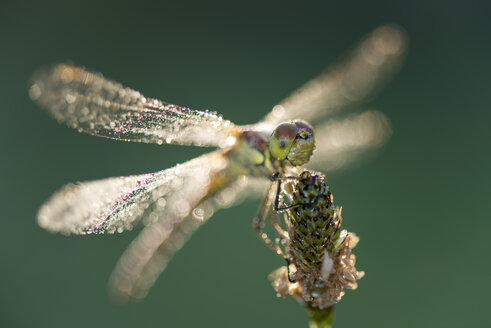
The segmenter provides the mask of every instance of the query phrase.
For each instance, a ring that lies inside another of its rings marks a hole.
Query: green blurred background
[[[367,272],[357,291],[348,293],[337,307],[336,327],[490,327],[489,294],[491,290],[489,191],[491,156],[490,104],[491,100],[491,23],[486,2],[388,1],[278,1],[270,2],[162,1],[158,5],[144,1],[1,1],[0,5],[0,136],[1,150],[0,327],[307,327],[305,310],[292,299],[278,299],[265,276],[284,263],[253,234],[251,223],[259,202],[251,201],[217,213],[179,252],[143,302],[122,307],[110,303],[106,294],[106,282],[117,260],[138,231],[118,235],[65,237],[48,233],[35,225],[36,210],[55,190],[67,182],[156,171],[197,156],[207,149],[125,143],[86,136],[57,123],[36,107],[27,97],[27,79],[37,67],[69,59],[157,98],[198,109],[213,109],[240,125],[257,121],[278,101],[313,76],[373,28],[386,21],[404,25],[411,40],[406,64],[390,85],[367,107],[380,109],[390,117],[394,131],[393,139],[372,160],[328,176],[337,204],[343,205],[345,226],[362,238],[356,250],[358,268]]]

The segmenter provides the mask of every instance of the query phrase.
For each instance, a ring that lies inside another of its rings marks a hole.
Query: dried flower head
[[[272,282],[278,296],[284,297],[290,295],[294,297],[311,308],[325,309],[335,304],[341,299],[344,294],[344,289],[357,289],[357,280],[361,279],[364,275],[364,271],[357,271],[355,266],[356,258],[352,251],[360,239],[353,233],[346,232],[344,240],[337,251],[333,254],[326,254],[321,270],[316,270],[309,272],[299,270],[293,262],[289,267],[284,266],[276,270],[270,274],[269,278]]]

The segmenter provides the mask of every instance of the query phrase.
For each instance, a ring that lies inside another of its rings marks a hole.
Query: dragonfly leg
[[[298,204],[290,205],[284,205],[280,207],[280,202],[281,188],[281,181],[284,180],[297,180],[300,178],[298,177],[292,176],[280,177],[278,172],[272,175],[270,179],[273,181],[277,181],[278,182],[274,204],[274,209],[276,212],[280,212],[299,206]]]
[[[258,236],[262,239],[265,244],[269,247],[277,254],[283,258],[287,258],[279,245],[279,241],[273,243],[272,241],[264,230],[264,226],[266,219],[270,222],[275,222],[275,218],[273,218],[277,216],[277,213],[271,211],[274,193],[274,182],[272,182],[261,204],[257,214],[253,222],[253,226],[254,230]]]
[[[297,176],[285,176],[283,177],[279,175],[281,173],[277,172],[270,177],[270,180],[274,181],[285,180],[298,180],[301,178]]]
[[[278,172],[271,177],[272,182],[276,181],[278,182],[276,192],[274,204],[273,208],[276,213],[278,213],[295,206],[296,205],[290,206],[279,206],[281,190],[281,181],[288,179],[297,179],[297,177],[280,177]],[[269,217],[271,225],[275,228],[279,235],[284,238],[288,238],[288,234],[280,225],[278,221],[278,215],[271,215]]]

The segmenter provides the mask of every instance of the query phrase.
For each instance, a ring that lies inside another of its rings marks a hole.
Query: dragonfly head
[[[273,157],[278,160],[287,160],[294,166],[303,165],[309,161],[315,148],[315,141],[312,127],[307,122],[300,120],[280,124],[273,132],[269,144],[269,148]]]

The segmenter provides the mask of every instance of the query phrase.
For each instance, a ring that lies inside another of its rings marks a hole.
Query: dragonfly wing
[[[314,155],[309,163],[307,167],[325,171],[332,170],[345,166],[353,162],[357,159],[367,150],[379,147],[386,143],[390,138],[392,134],[390,123],[386,116],[380,112],[374,111],[366,111],[361,113],[352,115],[342,120],[331,120],[316,128],[316,138],[317,144],[322,146],[314,151]]]
[[[89,72],[82,68],[66,64],[59,64],[53,67],[37,72],[33,77],[29,92],[30,97],[43,107],[56,119],[79,131],[98,136],[128,141],[134,141],[160,144],[165,143],[202,146],[223,146],[235,129],[234,124],[214,112],[199,111],[167,103],[154,99],[147,98],[137,91],[125,87],[119,83],[106,79],[99,73]]]
[[[163,218],[152,225],[147,226],[128,248],[119,261],[110,279],[109,290],[112,297],[119,302],[124,302],[141,299],[145,296],[176,251],[180,249],[184,242],[189,238],[193,231],[207,220],[218,208],[227,207],[246,196],[248,188],[260,186],[254,182],[250,182],[247,177],[241,177],[230,184],[213,192],[203,192],[209,188],[209,181],[196,179],[185,181],[179,193],[171,197],[166,201],[181,204],[185,198],[185,206],[179,205],[173,210],[162,211],[158,208],[154,208],[154,213]]]
[[[193,195],[201,196],[206,190],[197,188],[193,190],[186,190],[190,194],[179,194],[190,180],[201,182],[202,189],[209,183],[210,175],[225,167],[228,163],[220,152],[213,152],[166,170],[153,173],[123,177],[118,177],[67,185],[53,195],[40,209],[38,213],[38,222],[40,226],[53,232],[60,232],[66,234],[94,234],[119,232],[130,229],[145,215],[150,222],[156,220],[155,216],[151,213],[145,213],[150,207],[163,209],[168,212],[178,212],[188,207],[187,198]],[[176,199],[172,203],[167,200],[172,196]]]
[[[273,108],[272,112],[266,116],[262,123],[262,129],[271,130],[282,122],[294,119],[301,119],[318,122],[322,118],[335,113],[342,108],[365,100],[376,92],[398,69],[404,57],[406,46],[406,38],[404,30],[396,26],[382,26],[377,28],[363,40],[345,57],[330,67],[322,74],[308,82],[299,89]]]

